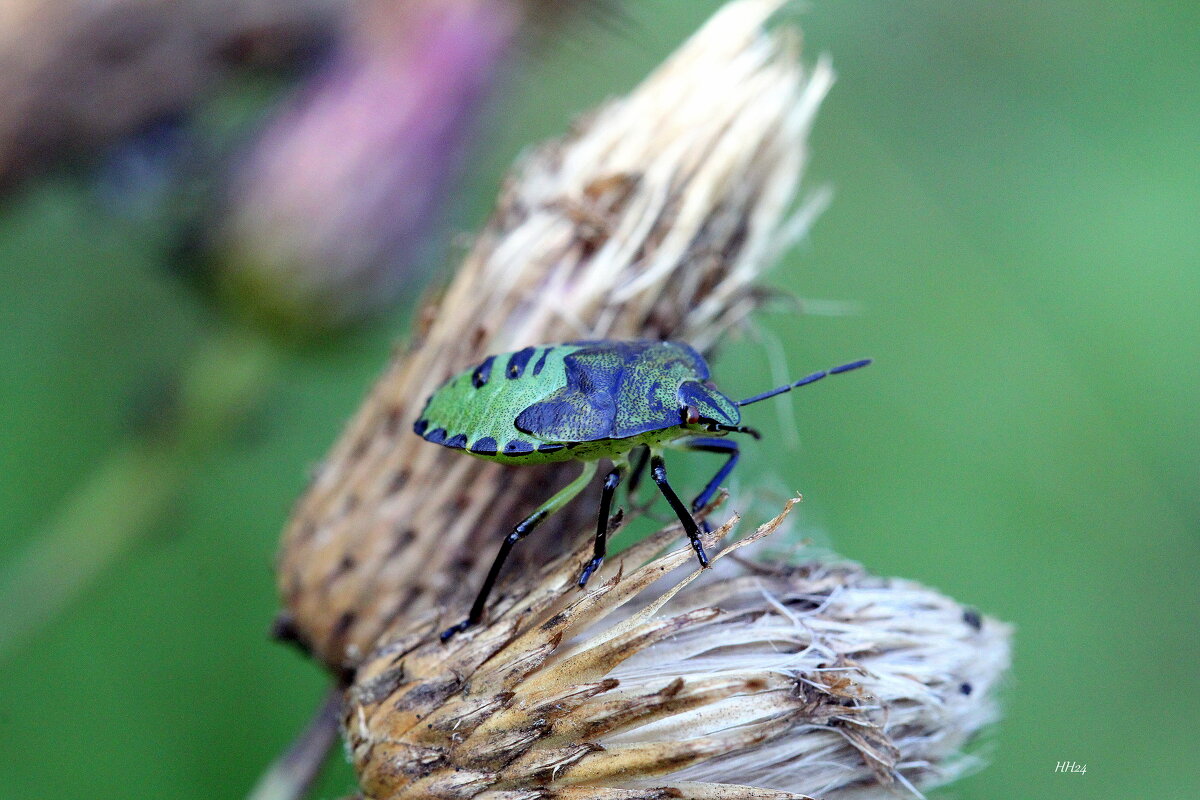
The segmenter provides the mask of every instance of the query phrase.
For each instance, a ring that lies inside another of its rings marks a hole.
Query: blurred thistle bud
[[[371,0],[357,6],[338,52],[292,104],[270,122],[231,181],[226,218],[216,234],[218,285],[238,304],[291,330],[310,331],[344,326],[392,304],[403,292],[421,286],[424,266],[431,261],[443,205],[456,176],[480,108],[520,20],[520,6],[511,0],[420,0],[405,3]]]
[[[432,636],[436,621],[415,624],[383,642],[362,666],[347,696],[343,724],[364,795],[368,800],[566,798],[591,800],[653,798],[895,797],[895,787],[930,787],[954,778],[973,763],[960,748],[997,715],[994,691],[1009,662],[1009,628],[910,581],[872,577],[855,564],[761,563],[729,556],[777,529],[794,501],[780,515],[719,554],[715,568],[676,580],[664,576],[694,559],[688,546],[654,559],[652,554],[678,537],[678,529],[667,528],[613,559],[586,594],[571,587],[590,554],[587,541],[513,589],[488,626],[443,643]],[[710,536],[714,545],[730,530],[732,522]]]

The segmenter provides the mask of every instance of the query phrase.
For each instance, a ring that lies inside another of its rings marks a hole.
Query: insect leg
[[[553,496],[532,513],[515,526],[513,530],[504,540],[466,619],[442,632],[440,640],[445,641],[457,633],[479,623],[482,619],[487,601],[501,570],[513,547],[539,524],[574,498],[590,481],[597,469],[596,462],[584,462],[583,470],[577,478]]]
[[[615,465],[605,478],[599,512],[593,557],[583,570],[578,581],[578,587],[584,588],[594,571],[602,565],[606,554],[607,536],[609,526],[612,501],[622,476],[623,466]]]
[[[703,547],[700,530],[691,514],[668,483],[664,462],[661,456],[654,453],[651,458],[651,473],[653,479],[681,522],[702,567],[708,567],[708,558]]]
[[[730,439],[712,438],[696,438],[685,441],[682,445],[685,449],[713,453],[725,454],[729,457],[702,491],[693,501],[691,506],[693,513],[697,512],[709,502],[737,464],[740,455],[738,442]]]

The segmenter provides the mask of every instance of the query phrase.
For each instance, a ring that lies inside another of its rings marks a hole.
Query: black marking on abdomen
[[[492,437],[483,437],[474,443],[470,448],[470,452],[481,455],[495,455],[497,451],[497,445],[496,440]]]
[[[495,356],[488,356],[474,371],[471,378],[472,384],[476,389],[481,388],[488,382]]]
[[[422,436],[428,427],[428,420],[422,419],[418,419],[413,426],[413,430],[417,435]]]
[[[527,347],[513,354],[509,360],[505,376],[509,379],[517,379],[521,377],[528,363],[532,358],[536,349],[533,347]]]
[[[443,428],[437,428],[424,434],[424,438],[428,441],[437,444],[442,444],[446,437],[446,430]]]
[[[504,455],[514,456],[525,455],[534,451],[533,445],[527,442],[519,440],[511,440],[504,445],[503,452]]]
[[[538,445],[537,451],[540,453],[552,453],[560,450],[565,449],[566,445],[562,444],[549,443],[547,444]]]
[[[467,442],[467,438],[465,434],[457,434],[442,442],[443,446],[454,449],[464,449]]]
[[[544,367],[548,356],[554,348],[552,347],[546,347],[538,360],[535,364],[532,373],[534,377],[538,376]]]

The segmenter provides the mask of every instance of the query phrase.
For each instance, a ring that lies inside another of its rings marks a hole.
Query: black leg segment
[[[724,483],[738,462],[740,454],[738,443],[734,440],[717,438],[697,438],[685,442],[686,449],[727,455],[727,460],[692,503],[693,514],[710,502],[722,483]]]
[[[708,567],[708,558],[704,550],[699,528],[691,514],[668,483],[664,462],[661,456],[653,455],[651,459],[651,474],[654,481],[678,517],[688,537],[702,567]]]
[[[581,589],[585,587],[592,574],[602,565],[606,555],[607,536],[610,525],[611,508],[613,499],[622,476],[622,468],[614,467],[608,474],[604,481],[595,537],[593,557],[584,568],[578,580],[578,585]]]
[[[442,632],[440,636],[442,641],[446,641],[454,635],[480,622],[489,596],[505,562],[515,544],[523,538],[549,515],[544,509],[538,509],[515,526],[514,530],[504,539],[482,587],[477,596],[466,619]]]
[[[558,492],[518,524],[504,540],[480,591],[477,596],[466,619],[441,633],[441,641],[446,641],[454,635],[482,621],[487,600],[495,584],[501,570],[513,547],[547,517],[563,507],[589,483],[596,470],[596,462],[584,462],[582,471],[576,479]]]

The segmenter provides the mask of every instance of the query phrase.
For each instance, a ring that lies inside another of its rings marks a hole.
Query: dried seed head
[[[729,4],[635,91],[592,112],[566,139],[541,146],[520,164],[506,183],[497,210],[443,296],[427,306],[413,344],[392,362],[302,498],[286,531],[279,563],[279,580],[291,632],[332,668],[355,665],[386,629],[431,607],[457,603],[481,581],[497,535],[564,478],[562,470],[535,468],[507,469],[426,444],[409,432],[425,398],[450,375],[490,353],[580,338],[684,338],[705,349],[754,307],[753,282],[816,212],[811,202],[790,217],[806,152],[806,133],[833,77],[823,62],[810,71],[799,65],[797,32],[787,26],[762,27],[782,0],[744,0]],[[539,563],[556,548],[556,531],[576,529],[569,514],[537,531],[538,547],[517,548],[516,574],[524,557]]]
[[[959,748],[995,714],[994,689],[1008,662],[1008,627],[988,618],[973,626],[956,603],[912,582],[875,578],[851,564],[755,564],[729,555],[775,530],[791,507],[717,556],[715,570],[661,580],[677,567],[693,565],[690,547],[649,558],[679,534],[668,528],[613,560],[586,594],[568,590],[590,553],[586,543],[521,584],[489,625],[442,644],[433,637],[435,615],[386,641],[365,661],[347,697],[344,725],[364,796],[372,800],[410,798],[765,798],[816,795],[828,798],[944,782],[968,765]],[[729,524],[711,535],[715,543],[729,531]]]
[[[762,27],[782,0],[743,0],[730,4],[634,92],[597,110],[566,139],[543,146],[523,162],[506,185],[498,209],[443,297],[428,306],[415,342],[387,371],[300,503],[280,554],[280,579],[292,632],[330,666],[354,668],[343,723],[363,794],[371,800],[403,798],[718,798],[845,797],[947,780],[966,764],[959,747],[994,715],[993,689],[1008,660],[1007,628],[964,613],[954,602],[908,582],[875,578],[850,565],[754,565],[729,554],[774,530],[783,514],[713,558],[715,569],[673,582],[667,573],[693,562],[690,547],[654,558],[679,532],[666,529],[611,560],[583,594],[570,589],[590,551],[569,515],[555,531],[540,530],[526,569],[513,569],[489,610],[489,620],[443,644],[436,639],[487,566],[475,558],[525,502],[544,497],[553,470],[508,470],[422,443],[406,433],[426,396],[451,374],[492,351],[577,338],[681,337],[707,347],[752,309],[754,279],[811,217],[818,203],[805,204],[789,219],[813,114],[832,77],[827,66],[802,70],[792,29]],[[732,522],[709,536],[714,549]]]

